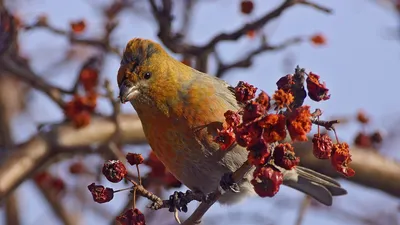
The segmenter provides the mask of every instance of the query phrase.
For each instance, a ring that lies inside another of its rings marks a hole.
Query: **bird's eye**
[[[146,80],[150,78],[151,77],[151,73],[150,72],[146,72],[144,75],[144,79],[146,79]]]

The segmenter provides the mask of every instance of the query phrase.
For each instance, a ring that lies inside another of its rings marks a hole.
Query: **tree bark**
[[[9,157],[4,164],[0,166],[0,201],[32,174],[37,168],[57,153],[71,151],[71,153],[77,153],[77,149],[81,147],[93,144],[106,142],[112,136],[115,131],[115,125],[113,121],[105,118],[93,118],[91,124],[84,128],[80,129],[75,129],[70,123],[64,123],[53,127],[50,132],[41,132],[25,143],[17,147]],[[396,197],[400,197],[400,163],[394,161],[368,149],[352,148],[353,161],[351,165],[356,171],[356,175],[348,180],[361,185],[381,190]],[[140,121],[136,115],[129,115],[125,114],[119,116],[121,131],[121,142],[124,144],[132,144],[147,143],[143,133]],[[312,154],[311,142],[295,144],[297,154],[301,157],[301,164],[306,167],[310,168],[333,177],[339,177],[340,175],[332,169],[330,163],[323,160],[316,160]]]

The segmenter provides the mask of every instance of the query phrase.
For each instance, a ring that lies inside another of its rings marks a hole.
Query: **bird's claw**
[[[220,186],[224,191],[228,191],[229,190],[235,193],[236,193],[240,192],[240,188],[238,184],[233,180],[232,174],[233,174],[232,172],[228,172],[223,175],[220,181]]]
[[[168,201],[169,209],[170,212],[174,212],[175,210],[176,209],[180,211],[187,212],[188,208],[187,209],[187,204],[192,200],[186,197],[192,194],[190,190],[189,190],[185,193],[176,191],[171,195],[170,196]]]

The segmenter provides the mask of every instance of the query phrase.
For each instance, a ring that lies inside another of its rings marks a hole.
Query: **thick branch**
[[[57,148],[63,148],[63,153],[69,149],[75,149],[76,147],[105,142],[108,141],[115,131],[115,125],[113,121],[102,118],[94,118],[90,125],[84,128],[76,130],[71,124],[62,124],[55,127],[49,132],[42,132],[14,150],[13,153],[0,168],[0,199],[3,200],[5,196],[13,190],[52,155],[57,153]],[[364,186],[375,188],[383,191],[393,196],[400,197],[400,164],[377,153],[366,149],[352,148],[350,151],[353,156],[353,161],[351,165],[356,171],[356,175],[349,180]],[[125,144],[142,143],[146,142],[142,129],[141,124],[136,115],[120,115],[118,121],[120,121],[121,131],[121,143]],[[338,173],[333,171],[329,162],[315,159],[312,154],[312,150],[311,142],[295,144],[296,151],[301,158],[302,165],[331,176],[339,177]]]
[[[18,198],[17,193],[13,193],[6,198],[5,209],[5,217],[6,225],[20,225],[20,214],[19,209]]]
[[[90,125],[81,129],[75,129],[72,124],[66,123],[55,126],[48,132],[41,132],[23,144],[14,149],[10,155],[0,167],[0,200],[3,200],[5,196],[13,190],[49,159],[53,155],[58,152],[65,153],[69,149],[73,150],[80,147],[108,141],[115,132],[115,124],[113,120],[102,118],[93,118]],[[119,115],[121,134],[121,142],[125,144],[132,143],[132,144],[145,143],[145,139],[140,122],[136,115]]]
[[[55,196],[53,192],[42,185],[38,184],[36,184],[36,185],[47,201],[50,205],[52,207],[50,207],[56,215],[57,215],[64,225],[76,225],[81,224],[77,215],[74,215],[70,214],[61,202],[59,197]]]
[[[367,187],[378,189],[396,197],[400,197],[400,163],[395,161],[390,158],[386,158],[374,150],[364,148],[352,147],[350,151],[353,160],[350,165],[356,172],[355,176],[348,179],[348,180]],[[332,177],[343,178],[343,177],[333,169],[329,161],[317,159],[312,154],[312,145],[311,141],[303,143],[295,143],[296,153],[301,159],[299,164]]]

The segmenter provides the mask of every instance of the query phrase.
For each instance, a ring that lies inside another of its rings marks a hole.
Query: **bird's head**
[[[162,87],[164,85],[169,81],[168,75],[171,62],[169,54],[157,43],[146,39],[134,38],[127,43],[118,72],[117,80],[119,88],[120,98],[121,103],[130,102],[152,101],[152,94],[157,93]]]

